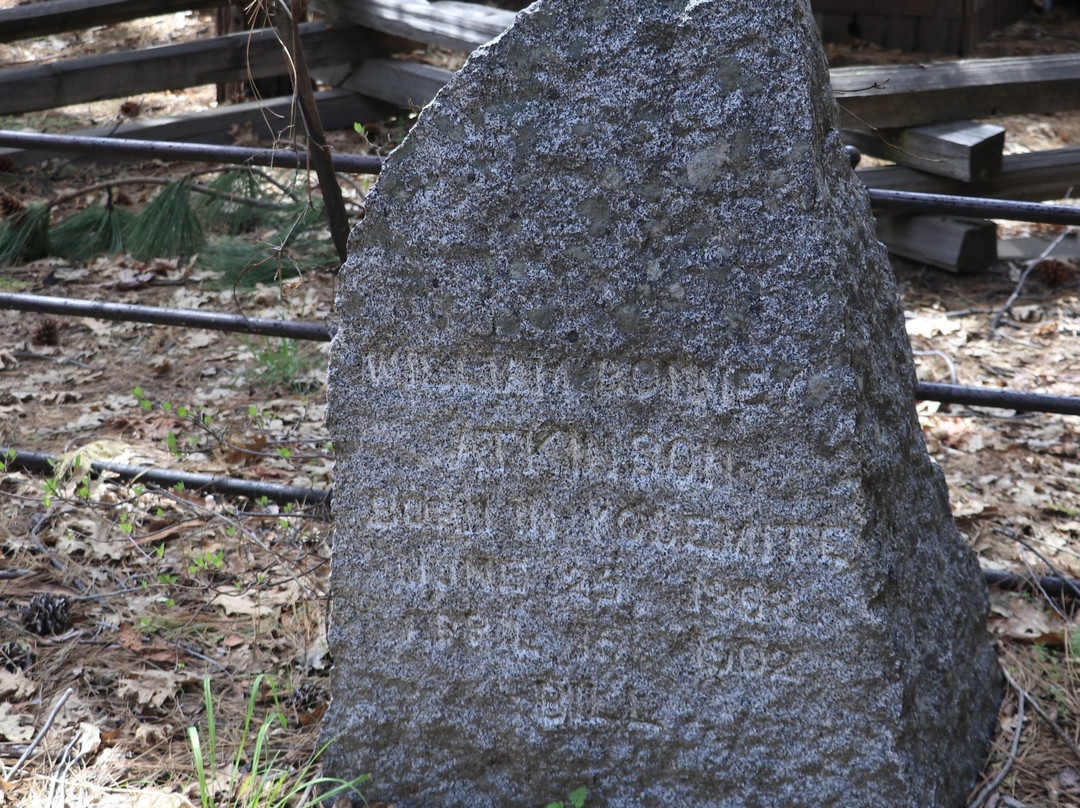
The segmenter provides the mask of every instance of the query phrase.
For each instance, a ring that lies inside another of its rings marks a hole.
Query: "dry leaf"
[[[191,675],[165,671],[145,670],[120,679],[117,694],[121,699],[132,695],[140,706],[160,707],[184,685],[196,681]]]
[[[79,752],[78,757],[84,757],[96,753],[101,746],[102,740],[102,735],[100,729],[93,724],[85,722],[81,722],[79,729],[79,739],[78,746]]]
[[[956,319],[951,319],[942,314],[937,315],[918,315],[906,320],[906,331],[911,336],[919,336],[928,338],[938,335],[946,335],[961,331],[962,324]]]
[[[36,691],[36,684],[26,676],[25,672],[21,670],[10,672],[4,668],[0,668],[0,697],[8,701],[19,701],[29,697]]]
[[[221,606],[227,615],[243,614],[253,616],[264,616],[272,613],[280,607],[293,604],[298,598],[300,593],[298,586],[294,583],[289,583],[277,588],[260,592],[255,596],[246,594],[242,595],[219,594],[214,597],[210,604]]]
[[[991,614],[1000,617],[992,620],[992,627],[995,634],[1018,640],[1055,646],[1064,646],[1066,625],[1057,615],[1014,593],[994,591],[991,594]]]
[[[172,664],[183,661],[186,655],[181,649],[163,640],[157,639],[151,640],[133,627],[130,623],[121,623],[116,634],[116,642],[121,646],[147,660]]]
[[[141,724],[136,728],[134,736],[136,745],[141,749],[148,749],[158,745],[167,741],[172,737],[174,730],[172,725],[168,724]]]
[[[30,741],[34,733],[33,720],[32,716],[13,712],[13,705],[7,702],[0,702],[0,737],[14,743],[24,743]]]
[[[226,615],[232,616],[236,615],[265,616],[274,612],[274,605],[264,600],[258,600],[248,595],[239,595],[217,594],[210,603],[223,607]]]

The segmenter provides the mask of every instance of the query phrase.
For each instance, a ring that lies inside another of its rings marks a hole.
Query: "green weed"
[[[257,731],[249,754],[247,741],[252,725],[258,693],[265,676],[260,673],[253,685],[247,707],[239,745],[229,767],[227,784],[220,789],[215,785],[219,748],[209,676],[203,679],[203,688],[206,717],[205,737],[194,727],[188,727],[188,738],[193,754],[202,808],[311,808],[348,792],[354,792],[360,784],[369,778],[365,775],[348,781],[336,778],[317,776],[314,772],[316,761],[326,747],[322,747],[298,771],[280,764],[278,754],[269,752],[268,735],[275,726],[287,729],[287,719],[277,706],[264,718]]]
[[[287,338],[277,338],[263,337],[259,343],[241,336],[241,340],[252,354],[255,361],[254,366],[247,373],[250,381],[266,386],[280,385],[300,394],[309,391],[314,384],[310,376],[311,372],[322,360],[321,355],[302,346],[301,341]]]
[[[588,794],[588,790],[586,786],[581,786],[570,792],[566,800],[572,808],[583,808]],[[557,801],[549,804],[546,808],[565,808],[565,803],[562,801]]]

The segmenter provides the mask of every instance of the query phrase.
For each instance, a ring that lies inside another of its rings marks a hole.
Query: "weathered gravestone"
[[[373,774],[365,797],[413,806],[541,806],[585,784],[596,806],[958,806],[974,781],[995,719],[1000,677],[985,632],[986,596],[976,562],[952,525],[943,478],[926,456],[913,405],[914,373],[896,290],[862,190],[842,149],[824,62],[806,1],[540,0],[505,35],[477,53],[422,115],[379,179],[342,276],[330,382],[330,424],[336,448],[332,704],[325,720],[329,770],[338,775]]]

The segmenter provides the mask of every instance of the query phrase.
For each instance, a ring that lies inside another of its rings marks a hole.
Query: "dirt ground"
[[[205,761],[209,779],[223,783],[251,772],[254,732],[263,726],[275,772],[301,766],[316,751],[329,665],[325,637],[330,524],[320,508],[221,496],[81,474],[90,458],[328,490],[332,481],[332,449],[323,423],[326,345],[189,329],[15,313],[0,317],[0,445],[57,456],[62,462],[46,476],[7,470],[0,486],[0,803],[161,807],[200,804],[198,776],[187,728],[209,731],[202,677],[209,675],[219,755]],[[945,472],[956,522],[986,568],[1080,577],[1080,418],[921,403],[919,410],[929,451]],[[897,259],[895,265],[920,379],[1080,396],[1080,274],[1074,264],[1031,273],[1020,286],[1024,263],[1003,261],[979,275],[960,276]],[[1073,611],[1040,596],[993,591],[991,627],[1003,665],[1015,681],[1002,707],[999,734],[984,770],[984,784],[1002,777],[986,806],[1080,806],[1080,625]],[[318,322],[331,320],[334,283],[328,233],[316,229],[313,240],[280,253],[285,282],[238,286],[194,257],[140,260],[125,254],[80,261],[51,256],[0,268],[0,290]],[[0,65],[208,36],[214,28],[210,15],[180,14],[0,47]],[[56,164],[18,171],[0,164],[0,191],[27,206],[105,180],[138,177],[170,180],[207,167],[146,161],[122,165]],[[215,104],[213,87],[77,106],[0,121],[1,126],[54,132],[108,124],[126,116],[175,114]],[[985,43],[979,56],[1075,51],[1080,33],[1073,6],[1033,15]],[[1010,152],[1077,144],[1080,114],[1004,118]],[[851,42],[828,48],[833,64],[930,59]],[[133,183],[116,187],[117,203],[137,212],[159,186]],[[1001,237],[1056,237],[1064,228],[1001,223]],[[280,173],[273,180],[303,200],[310,178]],[[359,216],[366,180],[344,185],[351,218]],[[57,206],[54,222],[104,197],[101,192]],[[341,150],[365,149],[355,131],[332,134]],[[275,228],[258,223],[247,238],[273,245]],[[402,122],[369,128],[387,147]],[[68,691],[39,745],[34,738]],[[12,775],[13,766],[30,749],[29,762]],[[1019,690],[1029,698],[1021,721]]]

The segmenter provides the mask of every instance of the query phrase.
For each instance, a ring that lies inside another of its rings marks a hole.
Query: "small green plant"
[[[43,505],[47,508],[51,507],[53,497],[60,497],[60,484],[57,477],[50,477],[43,482],[42,486],[45,493],[43,497]]]
[[[582,786],[575,789],[568,794],[567,801],[572,808],[583,808],[588,794],[587,787]],[[565,808],[566,803],[562,801],[557,801],[549,804],[546,808]]]
[[[300,341],[283,337],[278,339],[263,337],[259,343],[242,337],[241,340],[252,354],[255,360],[255,367],[250,370],[248,375],[251,380],[268,386],[279,384],[297,392],[304,392],[311,387],[311,381],[305,378],[321,359],[318,353],[301,348]]]
[[[215,552],[206,551],[201,555],[193,557],[191,565],[189,567],[189,573],[194,574],[200,571],[216,571],[221,569],[223,565],[223,550],[220,549]]]
[[[313,808],[323,802],[332,803],[335,797],[357,789],[368,778],[367,774],[349,781],[336,778],[316,776],[313,771],[319,757],[326,747],[322,747],[298,770],[278,766],[278,756],[268,750],[268,735],[276,725],[287,730],[287,722],[275,699],[275,707],[264,719],[258,729],[246,763],[247,740],[252,724],[258,692],[265,676],[261,674],[255,680],[247,706],[240,742],[230,767],[226,786],[219,790],[215,784],[218,752],[218,741],[209,676],[203,678],[203,690],[206,712],[205,745],[197,727],[188,727],[188,738],[193,754],[202,808]]]

